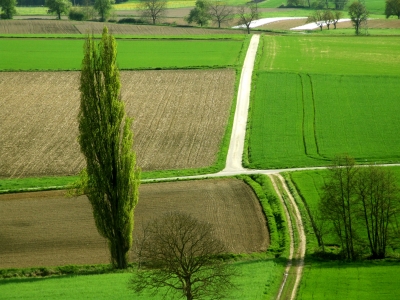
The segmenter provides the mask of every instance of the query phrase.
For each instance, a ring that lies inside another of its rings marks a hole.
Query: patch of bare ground
[[[98,233],[95,227],[89,202],[85,196],[74,198],[66,198],[63,191],[24,193],[4,195],[0,195],[0,268],[15,268],[39,266],[52,266],[72,264],[93,264],[109,262],[109,254],[106,242]],[[269,235],[266,225],[266,221],[257,198],[250,187],[240,180],[236,179],[219,179],[217,180],[206,180],[145,184],[140,187],[140,199],[135,211],[135,226],[134,233],[139,232],[146,221],[159,216],[166,212],[177,210],[192,214],[200,220],[209,222],[215,226],[217,234],[232,253],[247,253],[267,250],[269,243]],[[134,258],[133,250],[130,259]]]
[[[232,30],[226,29],[190,27],[157,26],[149,25],[116,24],[114,23],[90,22],[88,21],[80,22],[64,20],[0,20],[0,34],[89,34],[101,34],[104,27],[106,25],[112,34],[137,35],[196,35],[219,34],[242,34],[242,31]],[[187,22],[178,18],[171,18],[166,20],[169,22],[175,22],[182,25],[187,25]]]
[[[400,19],[370,19],[372,20],[368,20],[368,28],[382,29],[386,29],[388,28],[393,29],[400,28]]]
[[[74,26],[74,23],[66,21],[52,20],[0,20],[0,33],[3,34],[80,34],[79,30]]]
[[[367,24],[369,29],[393,29],[400,28],[400,20],[398,19],[370,19]],[[351,21],[345,21],[347,22],[343,22],[337,23],[337,29],[342,29],[353,28]],[[333,28],[333,26],[331,26],[331,31]],[[314,30],[321,30],[318,28]],[[326,30],[326,28],[323,29]]]
[[[283,20],[270,23],[266,24],[262,26],[257,27],[257,29],[272,30],[289,30],[292,28],[306,24],[306,20],[308,19],[293,19],[291,20]]]
[[[145,171],[205,167],[212,165],[216,160],[220,145],[225,132],[234,93],[235,70],[219,70],[121,71],[122,97],[126,103],[127,114],[135,118],[133,128],[138,165]],[[85,165],[77,143],[78,129],[77,118],[79,107],[79,72],[0,72],[0,89],[3,95],[0,99],[0,177],[6,178],[51,175],[68,175],[77,174]]]

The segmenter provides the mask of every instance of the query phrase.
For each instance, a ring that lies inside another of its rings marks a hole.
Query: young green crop
[[[398,281],[400,269],[398,262],[393,263],[389,262],[373,262],[351,263],[325,262],[320,264],[316,263],[306,266],[304,270],[301,285],[296,299],[301,300],[315,299],[322,300],[330,300],[345,299],[349,300],[356,299],[370,300],[379,299],[400,299],[400,290],[398,287]]]
[[[397,150],[400,146],[400,124],[397,120],[400,113],[400,107],[398,101],[400,94],[397,87],[400,77],[378,76],[344,76],[315,74],[311,75],[290,73],[260,72],[257,78],[257,83],[250,116],[250,123],[248,135],[248,148],[249,167],[254,168],[282,168],[327,165],[337,154],[347,153],[356,159],[359,163],[394,162],[400,162],[400,155]]]
[[[294,72],[328,74],[351,75],[399,75],[400,61],[400,53],[398,45],[400,44],[400,37],[339,37],[303,35],[299,36],[280,36],[266,35],[264,38],[264,44],[262,56],[258,70],[286,72]]]
[[[211,40],[118,40],[118,61],[120,69],[152,69],[159,68],[163,69],[186,68],[222,67],[235,66],[239,63],[239,57],[244,40],[225,40],[221,41]],[[77,39],[34,39],[20,38],[12,39],[2,38],[0,42],[0,70],[79,70],[83,56],[83,40]]]

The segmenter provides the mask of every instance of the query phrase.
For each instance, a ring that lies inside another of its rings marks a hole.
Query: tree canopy
[[[212,226],[208,223],[199,221],[190,215],[179,212],[169,212],[145,226],[141,237],[136,239],[139,246],[138,256],[140,260],[140,269],[135,273],[130,282],[130,286],[136,293],[140,293],[144,290],[152,290],[154,294],[161,292],[173,299],[184,298],[189,300],[203,298],[219,299],[225,296],[233,286],[231,279],[236,271],[228,264],[223,262],[217,256],[226,252],[225,246],[215,235]]]
[[[112,3],[113,4],[116,2],[113,0],[95,0],[94,5],[95,10],[97,11],[100,17],[100,20],[103,22],[107,20],[109,18],[112,7]]]
[[[15,8],[17,4],[17,1],[15,0],[0,0],[1,13],[0,17],[2,18],[0,19],[12,19],[15,14],[16,14],[16,10]]]
[[[208,23],[208,22],[211,18],[211,17],[209,13],[209,5],[207,1],[201,0],[197,0],[195,4],[195,8],[191,10],[188,17],[186,17],[186,21],[190,24],[195,23],[201,26],[209,24]]]
[[[61,14],[68,14],[70,7],[71,9],[72,4],[70,0],[46,0],[45,5],[49,8],[48,13],[55,14],[56,14],[58,19],[61,19]]]
[[[250,26],[252,22],[253,21],[257,19],[259,15],[258,11],[257,4],[253,2],[250,3],[245,5],[240,6],[238,9],[239,20],[238,24],[241,25],[245,25],[248,34],[250,34]]]
[[[151,19],[153,25],[162,17],[165,12],[167,3],[167,0],[140,0],[140,7],[142,10],[142,17]]]
[[[340,247],[343,258],[353,260],[363,254],[364,249],[369,249],[370,258],[385,258],[387,246],[395,241],[398,216],[400,212],[400,195],[395,176],[388,170],[382,167],[369,166],[357,167],[350,156],[337,156],[334,165],[330,169],[330,174],[324,186],[320,204],[320,210],[313,225],[316,230],[319,243],[323,248],[323,234],[326,230],[326,225],[320,220],[327,220],[331,225],[334,234],[340,243]]]
[[[356,35],[360,35],[360,29],[363,23],[366,23],[369,15],[369,13],[367,9],[364,4],[358,1],[355,1],[350,5],[348,10],[351,21],[352,22],[355,29]]]
[[[400,18],[400,0],[386,0],[385,7],[385,12],[386,18],[388,18],[393,15],[393,16],[397,16],[399,20]]]
[[[84,46],[84,54],[80,79],[80,90],[81,94],[80,109],[78,117],[79,125],[79,144],[86,161],[86,169],[81,177],[83,191],[87,196],[92,206],[94,219],[99,233],[108,240],[112,265],[117,268],[126,268],[128,261],[128,252],[132,246],[133,212],[138,200],[138,189],[140,181],[140,169],[136,167],[136,156],[133,147],[132,119],[126,116],[124,103],[120,95],[120,77],[116,62],[116,42],[105,27],[103,31],[102,38],[96,48],[93,37],[88,37]]]

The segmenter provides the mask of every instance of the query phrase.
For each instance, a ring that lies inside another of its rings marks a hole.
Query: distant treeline
[[[18,0],[18,5],[16,6],[45,6],[45,0]],[[86,5],[92,5],[94,2],[94,0],[70,0],[74,6],[77,5],[83,6]],[[125,2],[129,0],[117,0],[114,2],[118,3]]]

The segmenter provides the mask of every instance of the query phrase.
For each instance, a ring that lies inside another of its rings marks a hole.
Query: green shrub
[[[69,14],[68,16],[70,20],[82,21],[87,19],[84,12],[83,11],[80,7],[72,7],[69,12]]]
[[[119,20],[118,19],[117,23],[126,24],[145,24],[145,22],[144,21],[140,19],[130,18],[123,18]]]

